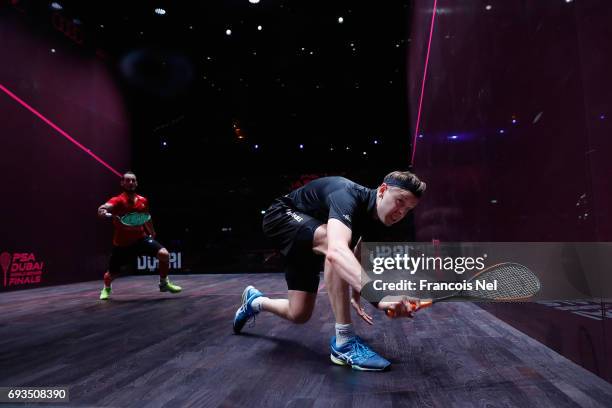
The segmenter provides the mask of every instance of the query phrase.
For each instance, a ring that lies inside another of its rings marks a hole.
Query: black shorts
[[[156,257],[159,250],[163,248],[162,245],[151,237],[146,237],[129,246],[122,247],[116,246],[113,247],[108,269],[111,274],[115,274],[120,272],[120,268],[125,265],[136,261],[137,257],[143,255],[154,257]]]
[[[324,256],[315,254],[313,250],[313,241],[315,230],[324,223],[308,215],[292,209],[282,197],[273,202],[266,212],[263,221],[263,230],[266,236],[272,240],[274,244],[285,258],[285,276],[289,290],[297,290],[312,293],[317,293],[319,282],[319,275],[324,263]]]

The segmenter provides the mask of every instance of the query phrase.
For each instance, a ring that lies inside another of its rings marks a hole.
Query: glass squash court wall
[[[416,218],[418,240],[450,242],[468,241],[569,242],[612,241],[612,111],[610,101],[612,94],[612,3],[604,0],[484,1],[416,0],[409,61],[409,99],[412,103],[410,112],[412,123],[416,123],[420,108],[420,123],[415,139],[414,169],[428,184],[427,198],[420,204]],[[499,304],[486,306],[492,313],[611,382],[612,380],[612,311],[604,299],[592,299],[582,302],[552,302],[548,304]],[[422,106],[419,105],[425,62],[430,49]],[[436,7],[433,30],[431,26],[434,3]],[[570,275],[574,271],[558,271]]]

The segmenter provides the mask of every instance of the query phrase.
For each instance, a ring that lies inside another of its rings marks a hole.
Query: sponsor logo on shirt
[[[298,215],[294,212],[290,210],[287,210],[286,213],[288,215],[295,219],[298,222],[302,222],[304,218]]]

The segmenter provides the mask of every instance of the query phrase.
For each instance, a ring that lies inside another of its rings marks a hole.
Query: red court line
[[[4,91],[10,97],[31,112],[40,119],[75,145],[93,158],[105,167],[115,174],[120,177],[123,175],[115,169],[90,150],[80,143],[66,132],[60,128],[44,116],[39,112],[17,96],[0,83],[0,90]]]
[[[419,101],[417,117],[415,129],[413,139],[413,148],[411,160],[411,166],[414,166],[414,161],[415,157],[416,149],[417,138],[419,130],[423,99],[428,67],[432,37],[433,33],[437,8],[437,0],[434,0],[433,10],[432,15],[429,38],[428,43],[425,63],[420,97]]]

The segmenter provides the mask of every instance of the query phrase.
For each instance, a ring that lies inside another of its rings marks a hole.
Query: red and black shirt
[[[135,194],[132,201],[127,193],[123,193],[108,200],[106,204],[112,205],[111,213],[116,216],[120,217],[129,213],[138,212],[144,213],[149,212],[148,200],[145,197]],[[113,245],[118,246],[130,246],[148,235],[145,226],[132,227],[124,225],[115,217],[113,217],[114,232],[113,241]]]

